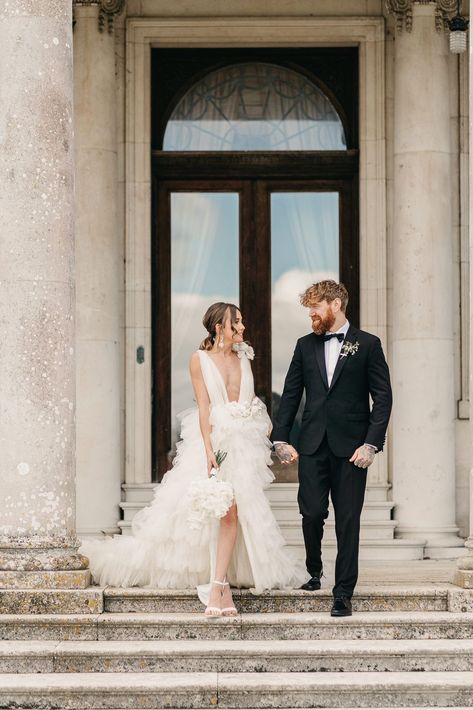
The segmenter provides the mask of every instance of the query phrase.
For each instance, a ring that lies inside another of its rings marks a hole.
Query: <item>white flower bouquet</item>
[[[219,450],[215,453],[218,469],[213,468],[210,475],[207,479],[200,480],[193,482],[189,488],[189,504],[187,517],[190,528],[197,530],[202,528],[209,518],[221,518],[227,513],[232,504],[234,497],[233,486],[228,482],[219,480],[217,476],[220,467],[226,457],[227,453]]]

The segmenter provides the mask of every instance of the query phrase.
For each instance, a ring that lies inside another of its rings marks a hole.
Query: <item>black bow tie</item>
[[[324,342],[330,340],[330,339],[335,337],[336,338],[341,342],[345,339],[345,335],[342,333],[326,333],[323,337]]]

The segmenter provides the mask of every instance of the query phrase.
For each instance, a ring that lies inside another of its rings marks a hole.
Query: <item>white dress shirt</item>
[[[324,343],[325,353],[325,361],[328,384],[331,385],[333,376],[340,354],[344,341],[340,342],[338,338],[332,337]],[[336,334],[342,333],[345,339],[350,325],[347,319],[342,327],[335,331]]]

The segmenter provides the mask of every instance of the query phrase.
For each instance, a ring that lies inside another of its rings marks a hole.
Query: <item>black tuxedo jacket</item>
[[[273,441],[289,441],[289,436],[304,390],[306,394],[306,402],[303,414],[299,442],[299,453],[306,455],[315,453],[326,434],[331,451],[338,457],[351,457],[357,447],[367,442],[382,450],[392,406],[392,394],[388,367],[378,337],[350,326],[344,344],[352,343],[356,352],[339,357],[329,388],[327,379],[323,336],[311,333],[298,340],[286,378],[282,396],[272,435]],[[370,394],[373,402],[370,410]]]

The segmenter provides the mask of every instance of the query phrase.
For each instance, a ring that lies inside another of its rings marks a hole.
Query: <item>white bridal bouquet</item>
[[[230,508],[234,498],[233,486],[228,482],[217,479],[218,470],[228,454],[219,450],[215,454],[218,469],[213,468],[209,477],[204,479],[193,482],[189,488],[189,494],[190,502],[188,512],[188,521],[190,528],[198,530],[202,528],[207,519],[212,517],[216,518],[220,518],[224,516]]]

